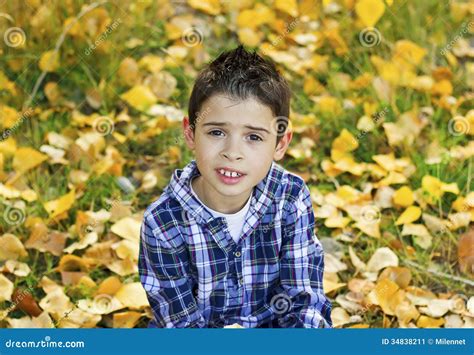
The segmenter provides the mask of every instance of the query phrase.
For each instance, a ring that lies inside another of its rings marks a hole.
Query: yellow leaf
[[[414,242],[422,248],[425,249],[429,248],[432,244],[432,237],[425,226],[420,224],[413,224],[409,223],[404,225],[401,234],[403,236],[410,235],[414,235]]]
[[[0,261],[11,260],[16,260],[20,258],[28,255],[21,241],[15,235],[11,234],[4,234],[0,239]]]
[[[338,279],[337,273],[330,273],[324,272],[324,280],[323,284],[324,292],[327,294],[346,285],[347,284],[343,283],[339,282],[339,277]]]
[[[394,184],[402,184],[407,182],[407,178],[402,174],[397,172],[391,171],[385,178],[374,184],[374,187],[388,186]]]
[[[393,199],[394,204],[395,204],[402,207],[406,207],[411,206],[414,202],[414,196],[413,192],[409,187],[405,186],[404,186],[394,192]]]
[[[354,150],[358,148],[359,144],[357,140],[348,130],[344,128],[341,132],[339,136],[333,141],[332,145],[332,149],[334,149],[343,152],[349,152]]]
[[[20,117],[18,112],[13,108],[9,106],[5,105],[0,105],[0,117],[2,118],[0,124],[2,126],[5,128],[12,128],[19,121]]]
[[[39,316],[35,317],[31,317],[27,315],[27,316],[19,318],[11,318],[7,319],[8,322],[11,328],[54,328],[54,325],[47,311],[43,311]]]
[[[43,154],[32,148],[24,147],[25,148],[20,148],[15,152],[13,160],[13,168],[21,174],[37,166],[49,158],[47,155]]]
[[[399,286],[394,282],[387,278],[382,278],[384,279],[379,280],[376,285],[374,289],[371,293],[372,293],[374,297],[374,301],[380,306],[385,314],[393,315],[394,311],[391,306],[392,300],[399,291]]]
[[[125,217],[116,222],[111,228],[112,232],[125,239],[132,241],[138,241],[140,237],[141,222],[131,217]]]
[[[237,18],[237,24],[239,28],[246,28],[244,27],[255,29],[263,24],[275,22],[275,13],[268,7],[260,3],[255,5],[254,9],[250,9],[244,10],[240,12]]]
[[[138,309],[143,308],[149,305],[147,297],[144,289],[140,282],[134,282],[136,283],[131,283],[123,285],[117,292],[115,296],[123,305],[131,309]]]
[[[325,220],[325,226],[329,228],[344,228],[350,221],[350,219],[346,217],[338,216],[333,216],[335,217],[330,217]]]
[[[188,4],[195,9],[202,11],[210,15],[218,15],[221,11],[220,1],[218,0],[188,0]]]
[[[59,264],[57,268],[58,271],[82,271],[84,272],[88,270],[88,266],[87,264],[83,258],[76,255],[63,255],[60,260]]]
[[[59,53],[56,51],[52,50],[44,53],[42,55],[39,62],[39,68],[43,71],[48,72],[52,72],[56,71],[59,67]]]
[[[420,314],[415,306],[411,304],[408,300],[404,300],[399,304],[395,307],[395,314],[397,317],[400,323],[406,326],[411,320],[417,320],[420,315]]]
[[[7,199],[12,199],[17,198],[20,196],[21,192],[15,188],[10,186],[6,186],[1,183],[0,184],[0,196],[2,196]]]
[[[395,170],[396,164],[396,160],[394,155],[392,151],[391,153],[387,154],[381,154],[372,156],[372,159],[379,165],[387,171],[390,171]]]
[[[354,228],[355,227],[359,229],[366,234],[374,238],[379,238],[381,237],[380,230],[380,221],[376,221],[368,223],[361,221],[359,221],[354,224]]]
[[[13,155],[17,149],[16,141],[14,138],[10,137],[9,138],[3,141],[0,141],[0,153],[4,155],[5,157]]]
[[[140,318],[143,314],[135,311],[125,311],[127,312],[115,313],[113,315],[113,328],[134,328]]]
[[[421,215],[422,212],[420,207],[416,206],[410,206],[400,215],[395,224],[398,225],[411,223],[417,220],[418,220]]]
[[[370,259],[367,264],[367,270],[370,271],[377,272],[387,267],[394,266],[394,267],[398,266],[399,262],[397,255],[388,247],[383,247],[377,249]]]
[[[142,67],[152,73],[158,73],[164,66],[164,60],[160,57],[153,55],[146,55],[140,59],[138,63],[139,67]],[[180,38],[181,36],[181,29],[180,31]]]
[[[333,323],[333,327],[337,328],[351,322],[349,314],[341,307],[337,307],[332,310],[332,312],[331,316]]]
[[[443,318],[436,319],[427,316],[421,315],[418,319],[416,325],[420,328],[437,328],[441,327],[444,323],[445,322]]]
[[[72,207],[75,201],[75,190],[71,190],[70,192],[55,200],[49,201],[44,203],[44,207],[49,214],[50,218],[54,218],[67,211]]]
[[[329,43],[334,50],[337,56],[343,56],[348,53],[349,49],[345,41],[341,35],[340,36],[339,29],[337,28],[332,28],[330,29],[329,29],[324,32],[327,39]]]
[[[115,276],[110,276],[102,281],[99,286],[97,290],[96,295],[106,294],[112,296],[121,288],[122,284],[119,278]]]
[[[1,273],[0,274],[0,302],[6,301],[10,301],[13,293],[14,288],[14,284],[6,277]]]
[[[324,113],[336,115],[340,112],[340,106],[338,101],[337,98],[328,95],[324,95],[317,98],[317,107]]]
[[[0,72],[0,89],[3,89],[9,91],[12,95],[16,95],[17,91],[15,85],[15,83],[9,80],[7,76],[1,71]]]
[[[384,278],[388,278],[396,283],[400,288],[404,289],[409,286],[410,282],[412,278],[410,269],[405,267],[400,267],[397,266],[393,267],[389,267],[384,269],[383,271],[379,276],[379,280],[383,279]]]
[[[150,106],[157,102],[157,99],[151,90],[147,86],[141,85],[137,85],[125,93],[121,95],[121,98],[126,101],[129,105],[138,110],[143,111],[147,110]]]
[[[298,15],[298,5],[296,0],[276,0],[274,4],[275,8],[293,17],[297,17]]]
[[[400,80],[400,74],[401,76],[400,70],[394,63],[385,61],[380,57],[375,55],[370,57],[370,59],[373,64],[382,78],[389,83],[394,85],[398,85]]]
[[[340,170],[349,172],[354,175],[359,176],[365,171],[365,164],[363,163],[356,163],[352,155],[348,154],[348,155],[336,161],[335,168]],[[333,150],[330,152],[334,153],[338,152],[337,150]],[[332,156],[336,156],[336,154],[332,154]]]
[[[393,57],[393,61],[405,66],[405,67],[416,66],[420,63],[427,52],[426,49],[423,48],[408,40],[400,40],[396,42]]]
[[[452,183],[448,184],[444,183],[440,180],[433,176],[427,175],[422,178],[422,188],[428,195],[428,202],[433,203],[440,198],[446,192],[450,192],[455,194],[459,194],[459,189],[456,183]]]
[[[262,39],[262,34],[258,33],[253,29],[249,28],[243,28],[238,31],[239,42],[243,44],[250,47],[256,47],[260,44]]]
[[[373,27],[377,22],[383,14],[385,10],[385,6],[382,0],[361,0],[356,3],[355,10],[358,16],[364,25],[368,27]]]
[[[139,74],[139,67],[137,62],[132,58],[128,57],[123,59],[119,66],[119,68],[117,72],[118,76],[126,85],[131,86],[137,83],[140,79]]]

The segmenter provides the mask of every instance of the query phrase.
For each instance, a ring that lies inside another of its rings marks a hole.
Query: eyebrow
[[[262,127],[258,127],[249,125],[245,125],[244,127],[252,130],[265,132],[269,134],[270,132],[266,129]],[[208,123],[204,123],[203,126],[227,126],[227,123],[223,122],[206,122]]]

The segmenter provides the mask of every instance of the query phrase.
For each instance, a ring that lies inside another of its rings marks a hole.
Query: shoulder
[[[278,201],[285,200],[291,204],[295,204],[299,200],[301,199],[303,195],[309,193],[308,187],[306,185],[303,179],[299,176],[287,170],[280,165],[275,163],[274,168],[275,172],[273,175],[278,182],[279,186],[276,190],[275,197]]]
[[[179,234],[178,223],[182,218],[181,214],[182,208],[176,200],[171,198],[165,191],[160,197],[146,208],[143,218],[143,226],[149,231],[151,231],[153,236],[163,235],[165,240],[171,240]]]

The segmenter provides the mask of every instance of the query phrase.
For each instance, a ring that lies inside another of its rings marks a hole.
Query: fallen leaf
[[[11,260],[16,260],[20,258],[24,257],[28,255],[22,243],[15,235],[11,234],[5,234],[0,237],[0,261]]]
[[[49,72],[53,72],[57,70],[60,66],[59,59],[59,54],[58,52],[54,50],[49,50],[51,51],[44,52],[41,56],[39,63],[39,67],[42,71]]]
[[[141,222],[134,218],[130,217],[125,217],[117,222],[111,227],[111,231],[117,235],[125,239],[135,242],[139,241],[140,236]]]
[[[133,87],[133,88],[121,95],[121,98],[127,102],[131,106],[136,109],[140,111],[146,111],[149,107],[157,102],[157,98],[153,93],[147,86],[143,85],[137,85]]]
[[[393,194],[393,200],[394,204],[403,207],[407,207],[411,206],[414,202],[414,196],[413,192],[409,187],[405,186],[404,186],[399,189]]]
[[[366,27],[372,27],[376,24],[383,14],[385,10],[385,6],[382,0],[358,0],[355,6],[356,13],[362,22]]]
[[[75,191],[73,188],[70,192],[55,200],[49,201],[44,203],[44,208],[48,213],[50,218],[54,218],[69,210],[73,205],[75,201]]]
[[[128,311],[126,312],[114,313],[113,318],[113,328],[134,328],[137,323],[142,316],[143,314],[138,312],[132,311]]]
[[[370,271],[375,272],[390,266],[398,266],[398,258],[396,254],[390,249],[386,247],[382,247],[377,249],[370,259],[367,264],[367,270]]]
[[[418,319],[416,325],[420,328],[439,328],[445,323],[444,319],[441,318],[437,319],[421,315]]]
[[[402,289],[404,289],[409,286],[412,277],[411,276],[411,272],[408,268],[404,267],[386,267],[381,273],[379,277],[379,280],[386,278],[387,278],[394,282]]]
[[[411,223],[419,219],[421,215],[422,212],[419,206],[409,206],[399,217],[395,223],[396,225],[407,224]]]
[[[14,154],[13,163],[13,167],[17,172],[21,174],[39,165],[48,159],[48,156],[39,152],[34,149],[26,147],[22,147],[17,150]]]
[[[144,289],[140,282],[133,283],[125,284],[116,292],[115,296],[124,306],[133,309],[140,309],[144,307],[149,306],[148,300]]]
[[[0,302],[6,301],[10,301],[13,293],[14,288],[14,284],[6,277],[2,274],[0,274]]]
[[[432,237],[425,226],[421,224],[413,224],[409,223],[404,225],[401,234],[403,236],[410,235],[414,235],[414,242],[419,246],[424,249],[428,249],[432,244]]]

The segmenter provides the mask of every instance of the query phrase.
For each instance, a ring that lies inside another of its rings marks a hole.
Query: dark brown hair
[[[212,96],[218,94],[223,94],[236,99],[245,100],[251,97],[270,108],[280,127],[285,121],[288,126],[291,93],[288,84],[272,62],[263,58],[255,52],[249,52],[241,45],[236,48],[222,53],[199,73],[195,82],[189,101],[188,113],[191,127],[194,133],[197,118],[204,102]],[[281,133],[277,134],[277,144],[282,137]]]

